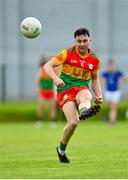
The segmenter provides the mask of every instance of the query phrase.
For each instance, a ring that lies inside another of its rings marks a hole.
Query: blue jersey
[[[117,84],[119,84],[119,80],[123,75],[123,73],[122,72],[117,70],[118,71],[111,72],[113,71],[108,72],[110,71],[107,71],[103,73],[102,72],[102,76],[106,81],[106,89],[109,91],[115,91],[119,89],[119,85]]]

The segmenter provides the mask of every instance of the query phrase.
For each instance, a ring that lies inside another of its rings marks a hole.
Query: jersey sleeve
[[[62,51],[57,55],[58,56],[53,57],[54,61],[59,65],[63,64],[66,60],[67,58],[67,50],[66,49]]]
[[[118,72],[119,79],[120,78],[124,76],[123,72],[119,71]]]
[[[42,78],[44,75],[44,70],[41,66],[41,68],[39,68],[38,75],[39,78]]]
[[[101,66],[101,62],[102,61],[98,60],[97,67],[92,71],[91,76],[93,79],[97,77],[97,74]]]
[[[106,70],[105,72],[103,72],[101,73],[101,77],[106,78],[107,74]]]

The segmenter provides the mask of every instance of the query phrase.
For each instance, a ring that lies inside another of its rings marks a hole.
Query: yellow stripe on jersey
[[[65,49],[58,54],[58,55],[53,58],[55,62],[59,65],[63,64],[67,58],[67,50]]]
[[[91,71],[86,71],[82,68],[75,67],[67,64],[63,64],[62,69],[62,71],[61,72],[66,74],[67,75],[74,77],[78,79],[82,79],[86,80],[90,79],[91,73]]]

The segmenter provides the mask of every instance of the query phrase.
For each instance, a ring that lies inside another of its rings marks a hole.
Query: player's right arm
[[[37,93],[39,93],[40,87],[40,77],[41,79],[40,74],[41,68],[39,68],[36,78],[36,85],[37,89],[36,87]]]
[[[57,86],[59,87],[63,87],[65,84],[63,80],[59,78],[59,77],[54,71],[54,67],[61,66],[59,65],[63,64],[66,59],[67,55],[67,52],[68,51],[64,50],[62,51],[55,57],[54,57],[44,65],[44,68],[46,72],[53,80],[56,85]]]

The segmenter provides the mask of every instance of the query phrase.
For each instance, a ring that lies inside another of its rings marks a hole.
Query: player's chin
[[[80,47],[79,52],[82,53],[86,53],[87,49],[83,48],[81,49]]]

